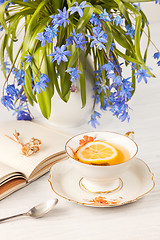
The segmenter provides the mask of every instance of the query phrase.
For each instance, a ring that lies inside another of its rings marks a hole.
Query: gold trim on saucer
[[[138,158],[136,159],[140,161],[141,161],[145,164],[148,169],[150,174],[151,174],[152,178],[153,185],[150,190],[149,190],[145,193],[141,195],[140,195],[136,198],[129,201],[122,202],[118,204],[114,204],[98,206],[92,205],[88,203],[84,202],[79,202],[61,195],[55,191],[51,182],[52,175],[51,174],[51,167],[49,170],[49,177],[48,181],[50,184],[51,188],[55,194],[56,194],[60,197],[62,197],[62,198],[72,202],[76,203],[80,205],[88,206],[97,207],[113,207],[120,206],[130,203],[134,202],[141,198],[147,194],[151,191],[152,191],[155,186],[154,178],[153,180],[154,175],[151,171],[147,164],[142,160]],[[52,166],[58,162],[62,161],[62,159],[55,161],[53,165]],[[66,158],[65,160],[67,160]]]
[[[79,187],[84,191],[96,194],[100,194],[104,193],[107,194],[120,191],[121,190],[123,186],[123,182],[121,178],[119,178],[119,183],[118,187],[117,187],[114,189],[113,190],[99,191],[94,192],[89,190],[89,189],[86,188],[82,182],[82,179],[83,181],[84,177],[82,177],[79,182]]]

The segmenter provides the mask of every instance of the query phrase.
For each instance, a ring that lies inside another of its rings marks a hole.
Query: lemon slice
[[[93,164],[103,164],[108,163],[108,164],[117,157],[118,153],[118,151],[111,145],[106,142],[100,141],[91,141],[80,147],[76,153],[76,156],[81,162]]]

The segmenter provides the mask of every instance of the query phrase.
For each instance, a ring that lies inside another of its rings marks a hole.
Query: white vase
[[[62,100],[59,96],[55,89],[55,91],[54,95],[51,101],[52,106],[51,111],[51,115],[49,119],[50,120],[46,120],[48,124],[55,125],[53,126],[60,127],[77,127],[84,124],[85,123],[90,119],[90,116],[93,110],[94,100],[93,96],[94,94],[93,85],[94,87],[94,77],[92,65],[90,60],[87,57],[86,71],[84,68],[84,72],[86,81],[86,104],[84,108],[82,108],[81,95],[80,90],[77,92],[72,92],[70,93],[70,97],[67,103]],[[36,109],[37,107],[39,108],[38,104],[36,104]],[[77,85],[78,89],[81,87]],[[84,60],[82,63],[83,64]]]

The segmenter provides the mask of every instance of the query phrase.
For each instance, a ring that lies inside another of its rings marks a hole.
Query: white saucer
[[[80,176],[78,172],[74,168],[71,162],[67,159],[56,161],[50,170],[50,176],[49,180],[52,190],[58,195],[70,201],[80,204],[88,206],[99,207],[109,207],[118,206],[129,203],[133,202],[142,197],[148,193],[153,189],[155,184],[153,179],[153,175],[145,162],[137,158],[135,158],[132,163],[131,167],[124,174],[120,176],[119,180],[120,178],[122,184],[120,188],[113,192],[99,193],[93,193],[88,191],[82,187],[81,182],[84,176]]]

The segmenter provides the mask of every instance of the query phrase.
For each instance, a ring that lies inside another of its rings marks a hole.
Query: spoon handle
[[[24,216],[28,216],[27,215],[26,213],[22,213],[20,214],[19,214],[11,216],[4,218],[0,219],[0,223],[4,222],[8,220],[20,217]]]

